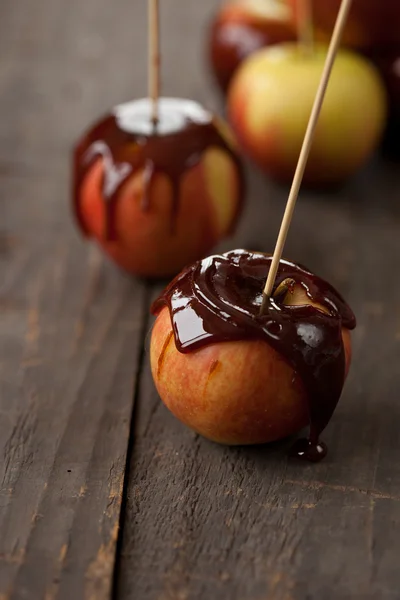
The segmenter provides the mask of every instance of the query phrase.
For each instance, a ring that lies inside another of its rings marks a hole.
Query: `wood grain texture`
[[[141,78],[141,67],[132,66],[131,55],[142,42],[140,27],[132,38],[130,26],[107,0],[14,2],[6,0],[0,6],[0,177],[2,220],[0,226],[1,311],[0,324],[0,599],[107,599],[111,592],[134,389],[147,310],[145,285],[126,278],[101,259],[96,250],[82,243],[74,230],[69,207],[69,169],[71,145],[77,136],[99,113],[131,92],[132,82]],[[118,3],[132,21],[134,8],[127,2]]]
[[[400,287],[397,278],[400,249],[400,167],[378,159],[344,188],[325,195],[302,191],[284,255],[305,264],[330,281],[344,294],[358,315],[358,327],[354,335],[354,362],[339,408],[323,437],[329,448],[328,459],[317,465],[306,465],[286,458],[292,440],[268,446],[253,448],[224,448],[203,440],[175,420],[161,403],[151,379],[148,357],[140,381],[128,485],[128,493],[117,579],[117,597],[126,600],[277,600],[398,599],[400,586],[398,559],[400,552],[400,458],[399,415]],[[241,246],[272,251],[287,192],[249,169],[249,203],[236,238],[221,245],[221,249]],[[198,62],[206,23],[213,2],[205,2],[177,12],[181,33],[174,36],[170,46],[183,46],[186,39],[191,39],[184,52]],[[190,71],[179,70],[180,79],[209,105],[219,104],[210,87],[202,83],[198,91],[199,74],[194,68]],[[172,17],[164,19],[164,35],[173,35]],[[165,77],[172,81],[179,75],[167,69]]]

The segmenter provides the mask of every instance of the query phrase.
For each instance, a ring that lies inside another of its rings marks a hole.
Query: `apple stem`
[[[311,2],[311,0],[301,0],[300,5],[300,12],[297,20],[298,36],[301,48],[308,55],[312,55],[314,48],[313,16],[313,12]]]
[[[351,6],[353,0],[342,0],[332,37],[330,43],[324,67],[319,85],[314,102],[304,139],[285,210],[263,294],[263,301],[261,309],[261,313],[263,312],[267,302],[271,296],[283,250],[290,226],[303,177],[310,152],[319,116],[332,70],[338,50],[343,32]]]
[[[154,126],[156,126],[159,120],[159,109],[158,102],[160,91],[160,45],[159,22],[159,0],[149,0],[149,22],[149,75],[148,79],[149,90],[149,94],[152,104],[151,119]]]

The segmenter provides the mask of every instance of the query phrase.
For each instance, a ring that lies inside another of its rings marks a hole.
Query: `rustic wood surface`
[[[1,0],[0,9],[0,199],[3,217],[0,224],[1,308],[0,333],[0,600],[32,599],[217,600],[396,599],[400,597],[400,452],[399,419],[400,284],[398,280],[400,248],[400,166],[378,159],[341,190],[326,195],[302,192],[285,254],[308,265],[339,288],[357,313],[353,367],[335,417],[323,436],[331,452],[320,465],[304,465],[286,458],[290,440],[262,448],[224,448],[203,440],[180,425],[161,404],[152,384],[148,363],[149,301],[161,289],[123,276],[80,240],[73,228],[68,207],[70,146],[86,125],[113,104],[145,93],[146,1],[109,0]],[[202,60],[205,25],[216,2],[169,2],[162,3],[163,86],[166,93],[196,98],[214,109],[220,106]],[[236,238],[222,243],[220,250],[237,246],[272,250],[287,191],[270,183],[249,167],[249,203]]]
[[[34,2],[5,0],[0,3],[0,95],[1,273],[0,367],[1,371],[0,426],[0,600],[34,599],[101,600],[111,596],[126,457],[129,439],[133,392],[141,353],[141,338],[147,306],[145,285],[121,275],[102,260],[94,249],[81,242],[73,227],[69,207],[70,148],[79,133],[100,112],[130,92],[136,77],[125,78],[132,58],[145,41],[138,26],[133,40],[131,23],[135,21],[135,8],[124,2],[129,24],[117,16],[108,0],[97,2],[74,0],[39,0]],[[118,64],[124,65],[123,74],[115,69]]]

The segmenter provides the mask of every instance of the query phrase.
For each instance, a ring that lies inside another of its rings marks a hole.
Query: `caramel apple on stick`
[[[223,238],[230,235],[235,229],[244,202],[244,179],[242,166],[233,137],[227,125],[220,119],[192,100],[162,97],[160,93],[159,0],[149,0],[149,97],[116,106],[83,134],[74,148],[73,175],[73,206],[77,224],[84,235],[95,240],[102,249],[118,266],[135,275],[150,278],[157,278],[175,275],[185,265],[206,255]]]

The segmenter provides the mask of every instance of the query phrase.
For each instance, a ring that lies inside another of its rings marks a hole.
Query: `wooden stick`
[[[264,291],[264,295],[262,311],[266,302],[271,296],[283,250],[291,222],[299,192],[314,136],[317,123],[336,56],[340,43],[341,38],[352,2],[352,0],[342,0],[341,6],[339,12],[329,47],[323,71],[305,135],[294,177],[278,237]]]
[[[159,23],[159,0],[149,0],[149,19],[148,23],[149,29],[149,72],[148,76],[149,86],[149,96],[152,102],[152,114],[151,119],[154,126],[157,125],[159,118],[159,111],[158,102],[160,91],[160,46]]]
[[[304,51],[309,55],[313,54],[314,46],[313,17],[313,14],[311,0],[301,0],[299,7],[300,10],[297,21],[298,37],[301,48]]]

